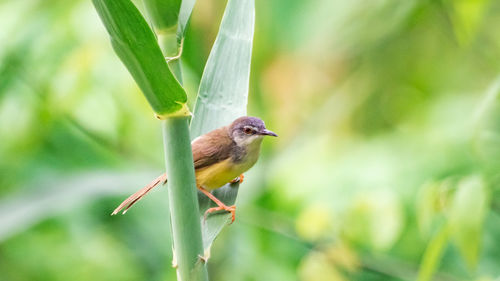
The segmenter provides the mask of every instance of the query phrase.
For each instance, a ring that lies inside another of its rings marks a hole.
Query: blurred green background
[[[260,162],[247,174],[237,201],[237,222],[225,229],[214,245],[209,265],[211,280],[290,280],[315,281],[370,280],[500,280],[500,107],[498,95],[500,91],[500,1],[476,0],[381,0],[367,1],[315,0],[256,0],[257,12],[248,113],[265,119],[267,126],[281,137],[266,141]],[[0,280],[174,280],[165,189],[155,191],[124,216],[108,216],[125,197],[157,176],[164,169],[160,128],[143,96],[109,45],[109,39],[90,1],[36,0],[0,1]],[[226,1],[204,0],[196,4],[186,38],[183,59],[184,77],[192,104]]]

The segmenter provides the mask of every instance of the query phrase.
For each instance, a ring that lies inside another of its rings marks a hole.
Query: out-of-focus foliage
[[[268,127],[280,135],[278,139],[266,140],[261,160],[247,175],[239,191],[237,221],[225,230],[213,245],[209,265],[212,280],[497,280],[500,276],[500,107],[499,102],[500,78],[500,2],[484,0],[401,1],[256,0],[256,23],[248,113],[264,118]],[[108,215],[125,196],[163,168],[159,123],[151,116],[149,106],[110,47],[107,35],[89,1],[0,1],[0,221],[0,280],[175,280],[170,247],[164,243],[170,232],[164,222],[167,215],[166,190],[158,190],[143,200],[125,216],[112,217]],[[190,105],[194,102],[200,77],[222,16],[224,1],[197,1],[184,42],[183,69]],[[4,227],[21,224],[11,231],[3,231]]]

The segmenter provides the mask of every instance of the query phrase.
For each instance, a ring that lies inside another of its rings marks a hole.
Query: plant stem
[[[168,177],[168,190],[174,253],[174,259],[177,263],[177,277],[179,281],[208,281],[208,275],[203,256],[204,255],[198,202],[189,130],[189,117],[173,117],[162,121],[166,169]],[[178,48],[175,33],[158,35],[159,44],[165,57],[177,54]],[[180,60],[169,61],[169,67],[178,81],[182,84]]]
[[[167,57],[174,57],[179,54],[180,50],[177,44],[177,39],[175,33],[171,33],[167,34],[158,34],[158,39],[160,47],[163,53]],[[172,72],[181,85],[183,84],[182,74],[181,69],[180,58],[168,61],[168,64]]]
[[[174,254],[177,261],[177,272],[178,280],[186,281],[197,280],[208,280],[206,268],[202,258],[203,254],[203,248],[198,206],[196,191],[193,163],[188,124],[189,117],[176,117],[167,119],[162,122],[164,140],[166,168],[168,175],[168,185],[169,201],[174,248]]]

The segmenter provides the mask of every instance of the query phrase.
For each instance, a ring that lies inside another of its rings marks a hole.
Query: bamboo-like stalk
[[[189,126],[189,117],[172,117],[162,121],[162,125],[166,170],[168,177],[168,189],[171,225],[172,230],[174,257],[177,268],[177,277],[179,281],[208,281],[208,275],[205,263],[200,220],[193,161],[190,139]],[[165,57],[177,56],[179,50],[175,32],[158,34],[159,45]],[[180,59],[170,60],[168,65],[176,78],[182,85],[182,77]]]
[[[162,123],[166,169],[168,177],[168,187],[170,214],[174,249],[174,258],[177,263],[177,275],[179,281],[208,281],[208,275],[203,256],[203,245],[195,178],[189,130],[189,117],[174,117],[165,119]],[[179,50],[175,40],[169,40],[169,38],[164,36],[159,36],[160,41],[159,43],[164,55],[170,56]],[[169,62],[169,66],[176,77],[178,81],[182,83],[182,78],[179,60],[174,60]]]
[[[170,214],[173,242],[174,258],[177,264],[177,276],[179,281],[208,281],[208,275],[203,256],[203,246],[201,228],[198,216],[199,212],[192,154],[189,131],[189,118],[184,116],[179,118],[168,118],[162,122],[162,126],[166,169],[168,177],[168,187]],[[169,57],[178,56],[180,51],[175,30],[159,30],[158,39],[160,47],[164,56]],[[176,78],[182,85],[182,76],[180,58],[168,61],[169,67]],[[159,5],[150,5],[148,9],[153,10]]]
[[[207,272],[203,256],[203,248],[199,212],[194,175],[193,161],[188,126],[189,118],[185,117],[173,117],[162,121],[164,141],[166,169],[168,176],[168,190],[175,259],[177,263],[177,272],[178,280],[183,281],[201,281],[208,280]]]
[[[205,263],[202,238],[193,162],[188,124],[190,112],[186,105],[187,97],[181,83],[181,70],[177,60],[172,61],[173,65],[166,65],[165,56],[174,56],[178,59],[178,45],[183,39],[177,40],[177,29],[175,25],[182,0],[146,0],[148,13],[152,15],[153,27],[158,35],[157,38],[139,11],[130,0],[92,0],[94,5],[110,36],[112,45],[115,51],[134,78],[146,97],[158,118],[162,120],[165,151],[166,170],[168,177],[168,186],[174,253],[174,259],[177,265],[177,275],[179,281],[208,281],[208,276]]]

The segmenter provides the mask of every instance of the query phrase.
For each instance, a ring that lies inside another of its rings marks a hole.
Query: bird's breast
[[[197,185],[201,186],[208,190],[213,190],[221,187],[248,170],[255,164],[259,156],[259,149],[254,147],[249,147],[245,150],[239,151],[227,159],[206,167],[196,170],[196,177]]]
[[[201,186],[210,191],[221,187],[235,178],[240,175],[237,168],[231,158],[206,167],[196,170],[196,179],[197,185]]]

